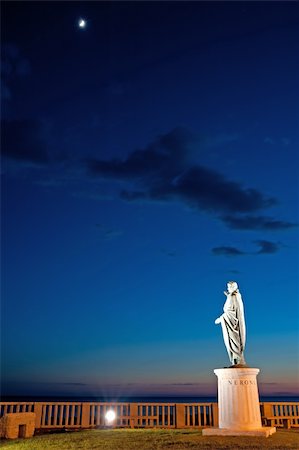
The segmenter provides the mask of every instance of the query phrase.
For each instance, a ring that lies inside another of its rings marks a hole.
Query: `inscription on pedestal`
[[[229,379],[227,380],[229,385],[243,385],[247,386],[248,385],[256,385],[256,382],[253,380],[239,380],[233,379],[235,380],[229,380]]]

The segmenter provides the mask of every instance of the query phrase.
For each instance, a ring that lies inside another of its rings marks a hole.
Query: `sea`
[[[90,397],[74,396],[70,397],[54,396],[1,396],[0,400],[4,402],[109,402],[113,403],[117,402],[132,403],[206,403],[217,402],[217,397],[164,397],[160,396],[152,397],[96,397],[94,396]],[[299,402],[299,396],[260,396],[260,402]]]

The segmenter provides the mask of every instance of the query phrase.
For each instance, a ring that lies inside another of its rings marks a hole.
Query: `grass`
[[[187,430],[159,430],[155,429],[147,430],[116,429],[112,430],[89,430],[74,432],[46,434],[33,437],[29,439],[7,440],[1,440],[1,448],[27,450],[60,450],[83,449],[90,450],[94,449],[107,450],[180,450],[186,449],[201,450],[232,450],[245,449],[258,450],[262,449],[299,450],[299,430],[279,430],[273,435],[267,438],[261,437],[203,437],[201,431]]]

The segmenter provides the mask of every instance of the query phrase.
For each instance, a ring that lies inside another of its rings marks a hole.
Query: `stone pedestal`
[[[203,435],[237,435],[248,435],[265,436],[267,437],[276,431],[276,427],[262,427],[260,409],[258,390],[256,377],[259,372],[258,368],[241,367],[243,368],[231,368],[215,369],[214,371],[218,378],[218,400],[219,422],[219,428],[211,428],[203,430]]]

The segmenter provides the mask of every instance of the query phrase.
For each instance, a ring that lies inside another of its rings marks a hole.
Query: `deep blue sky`
[[[249,365],[261,368],[259,383],[261,394],[298,394],[299,328],[298,324],[299,272],[298,245],[299,201],[298,177],[299,111],[299,25],[298,2],[2,2],[2,390],[6,394],[116,395],[215,395],[217,382],[212,369],[229,365],[220,327],[213,322],[222,312],[226,282],[234,278],[239,284],[245,306],[247,341],[245,356]],[[87,19],[87,27],[79,30],[77,22],[80,17]]]

